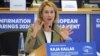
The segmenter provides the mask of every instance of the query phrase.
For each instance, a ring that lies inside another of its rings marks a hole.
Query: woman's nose
[[[51,16],[53,14],[49,13],[48,12],[48,16]]]

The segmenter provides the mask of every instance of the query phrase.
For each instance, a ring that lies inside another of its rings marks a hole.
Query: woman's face
[[[55,16],[55,12],[53,7],[49,6],[45,6],[42,13],[42,17],[44,22],[47,23],[53,23]]]

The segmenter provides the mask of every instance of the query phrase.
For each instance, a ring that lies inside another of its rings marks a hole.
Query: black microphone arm
[[[50,25],[49,28],[51,28],[52,32],[55,32],[63,38],[59,32],[54,29],[54,28],[55,27]]]

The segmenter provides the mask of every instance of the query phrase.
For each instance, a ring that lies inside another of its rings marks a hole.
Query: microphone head
[[[49,27],[50,28],[52,28],[51,24]]]

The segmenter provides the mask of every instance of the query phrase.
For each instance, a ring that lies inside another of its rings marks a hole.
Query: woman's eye
[[[44,13],[48,13],[48,11],[44,11]]]
[[[54,13],[54,11],[51,11],[51,13]]]

